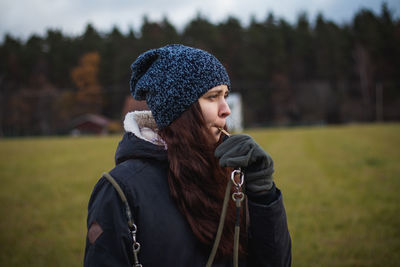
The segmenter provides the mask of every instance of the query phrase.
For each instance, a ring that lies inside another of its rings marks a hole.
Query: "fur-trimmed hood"
[[[166,143],[157,135],[158,130],[155,122],[151,114],[151,111],[136,111],[134,112],[130,112],[125,116],[124,123],[125,134],[119,144],[115,156],[115,162],[118,164],[128,159],[135,158],[145,158],[147,159],[152,158],[158,160],[166,160],[167,158]]]
[[[157,145],[161,145],[166,147],[165,143],[158,134],[158,131],[156,123],[152,115],[151,111],[136,111],[127,113],[124,120],[124,128],[126,132],[129,132],[134,134],[138,137],[142,139],[150,142]]]

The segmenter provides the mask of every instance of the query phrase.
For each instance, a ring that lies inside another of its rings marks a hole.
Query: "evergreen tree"
[[[238,19],[233,17],[229,17],[226,21],[218,25],[217,29],[219,37],[219,45],[217,53],[219,57],[223,60],[223,63],[226,67],[232,81],[238,81],[246,78],[242,74],[243,59],[245,52],[243,46],[243,29]],[[235,84],[235,82],[232,83]]]
[[[204,17],[199,13],[198,13],[195,19],[191,20],[188,25],[184,29],[182,38],[184,43],[190,46],[194,46],[208,51],[212,53],[217,53],[219,46],[219,39],[220,35],[218,33],[217,27],[208,21],[208,19]]]
[[[181,43],[207,50],[220,59],[230,74],[234,91],[242,93],[246,126],[257,125],[303,123],[310,121],[340,122],[349,121],[372,120],[379,116],[385,120],[400,120],[400,89],[400,20],[394,17],[387,4],[382,4],[381,13],[377,14],[367,9],[362,9],[355,14],[351,23],[341,25],[325,19],[322,14],[317,15],[315,22],[311,24],[306,13],[301,13],[293,25],[269,12],[264,20],[258,21],[252,16],[249,26],[243,27],[237,18],[230,17],[218,24],[211,23],[206,17],[199,13],[179,33],[166,17],[157,22],[151,22],[144,16],[141,29],[137,34],[131,29],[125,35],[115,26],[107,33],[99,33],[91,23],[87,25],[84,33],[79,36],[66,36],[58,29],[49,29],[44,36],[33,35],[24,42],[7,34],[0,46],[0,135],[50,134],[60,130],[76,115],[88,112],[95,112],[119,120],[121,115],[121,105],[129,94],[130,65],[143,51],[172,43]]]
[[[292,68],[291,75],[294,80],[310,80],[315,74],[315,67],[313,53],[313,42],[312,31],[306,12],[299,15],[296,26],[295,31],[293,43],[294,43],[293,50],[291,51],[292,55]]]

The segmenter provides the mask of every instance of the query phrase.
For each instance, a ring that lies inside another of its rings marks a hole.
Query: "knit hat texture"
[[[218,85],[227,85],[230,90],[230,80],[225,68],[214,56],[203,50],[185,46],[184,45],[174,44],[155,49],[150,50],[140,55],[131,66],[132,74],[130,82],[130,90],[133,96],[137,100],[146,100],[148,106],[152,112],[154,118],[159,129],[166,127],[176,119],[205,93],[210,89]]]

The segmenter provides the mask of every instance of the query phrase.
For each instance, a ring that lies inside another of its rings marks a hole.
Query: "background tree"
[[[217,53],[219,46],[220,36],[218,33],[217,27],[210,22],[209,22],[207,18],[200,13],[198,13],[195,19],[191,20],[185,28],[182,35],[182,39],[184,43],[190,46],[195,46],[199,48],[204,49],[212,53]]]
[[[394,17],[387,5],[383,4],[379,15],[365,8],[357,12],[350,23],[338,24],[326,19],[321,13],[311,23],[306,13],[299,14],[296,23],[290,23],[269,13],[261,21],[252,16],[249,26],[243,27],[237,18],[231,16],[221,23],[213,24],[199,12],[179,33],[166,17],[158,21],[150,21],[144,16],[140,31],[136,32],[131,29],[125,34],[115,26],[108,32],[98,32],[90,23],[80,36],[68,36],[56,29],[49,29],[44,36],[32,35],[25,42],[6,34],[0,46],[0,135],[50,134],[64,132],[74,116],[89,112],[95,112],[120,121],[125,100],[129,95],[130,64],[144,51],[172,43],[180,43],[204,49],[216,55],[228,70],[232,81],[232,90],[242,94],[245,126],[288,125],[324,123],[339,123],[355,121],[400,120],[400,19]]]
[[[228,19],[217,26],[218,36],[220,36],[219,42],[219,46],[216,52],[221,59],[223,59],[223,62],[227,70],[230,75],[231,80],[234,81],[234,84],[239,81],[245,79],[242,72],[243,61],[245,52],[243,47],[244,43],[244,37],[243,39],[244,32],[243,28],[238,19],[232,17],[228,17]]]
[[[103,98],[101,87],[98,79],[99,65],[100,61],[100,57],[98,52],[91,52],[84,54],[80,60],[79,65],[71,71],[71,77],[77,88],[76,97],[76,114],[93,113],[98,113],[102,110]]]

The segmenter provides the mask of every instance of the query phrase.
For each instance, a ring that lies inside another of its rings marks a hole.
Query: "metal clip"
[[[239,202],[243,201],[244,197],[244,193],[242,192],[234,192],[232,195],[232,199],[235,201],[241,201]]]
[[[244,181],[244,175],[240,168],[238,169],[236,169],[232,171],[231,175],[231,179],[233,183],[236,187],[241,187],[243,185]],[[240,174],[240,179],[239,183],[236,182],[235,177],[236,174]]]
[[[244,197],[244,193],[242,191],[242,186],[244,182],[244,175],[240,168],[237,169],[233,170],[231,174],[231,179],[235,187],[236,190],[237,191],[232,193],[232,199],[238,204],[236,205],[240,205],[240,203],[237,203],[243,201]],[[237,183],[237,179],[236,181],[235,177],[238,173],[240,175],[240,179]]]
[[[136,237],[137,227],[134,223],[132,226],[131,235],[132,233],[133,244],[132,246],[134,258],[134,267],[141,267],[143,266],[139,263],[138,256],[139,255],[137,255],[140,249],[140,243],[136,241]]]

